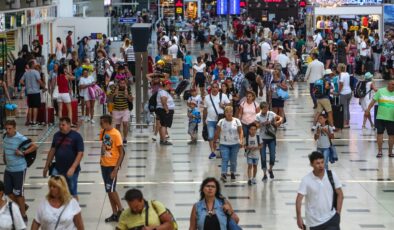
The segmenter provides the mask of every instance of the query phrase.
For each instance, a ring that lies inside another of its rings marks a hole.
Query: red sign
[[[177,7],[182,7],[183,5],[184,4],[180,1],[182,0],[178,0],[175,5]]]
[[[240,5],[240,7],[246,7],[246,2],[242,2],[241,0]]]
[[[299,7],[306,7],[307,4],[306,1],[300,1],[299,3]]]

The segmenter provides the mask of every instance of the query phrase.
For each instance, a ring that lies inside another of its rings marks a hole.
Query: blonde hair
[[[347,68],[345,64],[341,63],[339,65],[338,63],[338,68],[340,72],[346,72],[346,68]]]
[[[72,198],[71,194],[70,194],[68,186],[65,178],[63,177],[65,176],[51,176],[49,180],[48,181],[48,187],[53,186],[58,188],[60,192],[60,198],[59,198],[62,204],[67,204]],[[50,198],[54,198],[50,193],[49,191],[46,197],[48,201]]]
[[[233,112],[233,107],[228,105],[228,106],[225,107],[224,112]]]

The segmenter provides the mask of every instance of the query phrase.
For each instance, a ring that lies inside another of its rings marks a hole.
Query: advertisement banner
[[[384,5],[383,10],[383,17],[384,31],[390,30],[394,30],[394,5]]]
[[[227,15],[228,7],[227,2],[228,4],[228,0],[217,0],[217,10],[216,8],[217,15]]]
[[[240,0],[229,0],[229,14],[232,15],[239,15],[240,13]]]

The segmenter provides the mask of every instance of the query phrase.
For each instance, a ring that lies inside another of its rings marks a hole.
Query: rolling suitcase
[[[38,111],[37,118],[37,122],[41,124],[54,124],[55,120],[55,110],[53,107],[49,107],[47,106],[48,98],[48,94],[46,94],[46,99],[44,99],[44,102],[42,102],[40,107]]]
[[[186,89],[189,84],[189,81],[187,80],[182,80],[178,85],[176,89],[175,88],[175,92],[179,97],[185,89]]]
[[[72,98],[71,102],[72,114],[72,124],[77,124],[78,122],[78,100],[76,98]],[[63,103],[62,114],[62,116],[68,116],[68,114],[67,107],[65,103]]]
[[[332,106],[333,118],[334,122],[334,126],[339,129],[343,129],[344,125],[344,114],[343,105],[339,103],[338,97],[334,97],[334,102]]]

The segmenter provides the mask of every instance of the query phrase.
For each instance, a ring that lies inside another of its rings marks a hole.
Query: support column
[[[143,52],[136,52],[135,55],[136,62],[135,83],[136,107],[135,105],[136,117],[136,122],[137,124],[141,124],[141,114],[143,105],[142,100],[141,85],[142,87],[142,61],[143,63],[142,56]]]
[[[146,76],[148,73],[148,54],[147,52],[143,52],[142,55],[142,77],[141,75],[142,80],[143,96],[143,102],[142,104],[146,103],[149,99],[148,94],[148,81],[146,77]]]

